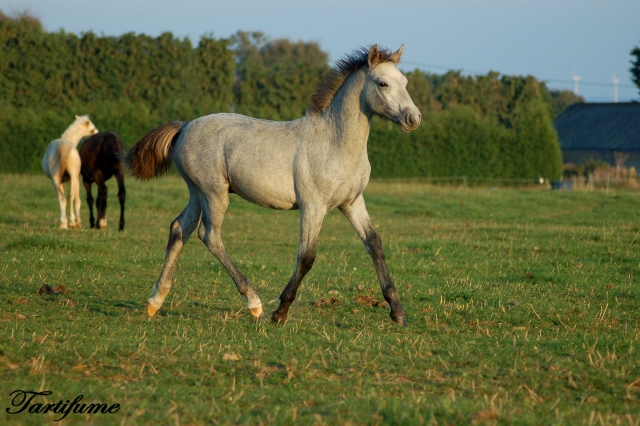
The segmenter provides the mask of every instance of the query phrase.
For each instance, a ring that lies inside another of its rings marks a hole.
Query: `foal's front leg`
[[[391,310],[390,315],[393,321],[401,325],[406,326],[406,314],[399,300],[396,289],[391,278],[387,268],[382,240],[371,224],[371,223],[362,194],[351,203],[340,207],[340,209],[348,219],[363,242],[367,251],[372,258],[380,283],[383,295]]]
[[[320,231],[323,219],[326,214],[326,210],[309,208],[301,209],[301,230],[298,254],[297,259],[296,268],[289,282],[279,297],[280,303],[279,307],[272,313],[272,320],[275,322],[284,322],[287,318],[289,308],[291,304],[295,299],[297,290],[302,280],[311,268],[315,260],[318,235]]]
[[[153,296],[148,300],[147,311],[149,316],[153,317],[160,308],[169,293],[171,288],[179,254],[197,225],[200,217],[200,210],[196,199],[192,196],[187,206],[183,211],[171,224],[168,242],[165,254],[165,258],[160,276],[153,289]]]

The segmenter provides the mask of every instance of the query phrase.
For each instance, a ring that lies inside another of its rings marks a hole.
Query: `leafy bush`
[[[432,112],[423,117],[423,122],[417,130],[409,134],[404,134],[392,123],[374,120],[369,142],[369,155],[372,166],[372,176],[383,178],[450,177],[532,179],[558,179],[562,170],[561,155],[555,133],[551,127],[549,118],[543,108],[539,108],[526,117],[516,131],[508,129],[491,118],[483,117],[470,106],[460,106],[455,108]]]
[[[167,32],[156,38],[130,33],[117,37],[44,31],[39,21],[27,15],[9,17],[0,12],[0,127],[0,172],[39,172],[41,159],[47,144],[61,135],[77,114],[90,114],[98,129],[118,132],[127,148],[155,126],[178,119],[187,121],[210,113],[232,111],[268,119],[284,120],[300,117],[308,106],[308,100],[327,68],[327,54],[314,42],[292,42],[285,39],[272,41],[260,33],[239,32],[229,40],[202,37],[195,48],[187,38],[179,39]],[[478,77],[464,76],[454,71],[438,75],[416,71],[408,73],[410,93],[424,116],[422,126],[412,134],[403,134],[394,124],[373,120],[368,148],[374,177],[430,177],[451,176],[555,179],[561,175],[561,158],[556,136],[551,124],[551,96],[544,85],[532,77],[501,76],[494,72]]]

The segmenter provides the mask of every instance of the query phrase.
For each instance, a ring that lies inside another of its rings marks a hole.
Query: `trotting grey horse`
[[[251,314],[257,318],[263,317],[262,303],[248,279],[241,273],[225,251],[220,234],[223,218],[229,203],[229,193],[235,193],[246,200],[264,207],[283,210],[300,209],[301,215],[299,246],[295,271],[279,298],[279,306],[270,316],[274,322],[284,322],[301,281],[314,263],[318,236],[324,216],[336,206],[346,216],[363,242],[372,259],[379,278],[383,295],[391,310],[390,316],[397,324],[406,325],[406,316],[387,268],[381,239],[372,226],[362,193],[368,183],[371,169],[367,154],[367,143],[372,116],[377,115],[397,123],[406,131],[413,131],[420,125],[421,115],[406,90],[407,78],[396,68],[404,48],[392,53],[374,46],[355,52],[340,61],[326,77],[312,98],[312,105],[304,117],[290,122],[277,122],[224,113],[205,116],[187,123],[173,122],[156,128],[140,139],[127,154],[125,160],[133,176],[141,180],[149,180],[166,172],[171,165],[172,156],[177,169],[187,184],[190,192],[189,204],[172,223],[162,271],[146,308],[150,317],[159,310],[170,290],[179,252],[199,223],[198,236],[225,268],[246,300]]]

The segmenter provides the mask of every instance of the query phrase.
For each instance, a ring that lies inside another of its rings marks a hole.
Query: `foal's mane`
[[[342,85],[351,74],[367,66],[369,57],[370,47],[364,47],[349,54],[344,58],[337,61],[334,67],[327,73],[314,94],[311,98],[311,106],[310,111],[314,113],[321,113],[327,109],[336,94]],[[375,62],[372,66],[387,62],[395,62],[393,58],[390,50],[378,48],[378,54]]]

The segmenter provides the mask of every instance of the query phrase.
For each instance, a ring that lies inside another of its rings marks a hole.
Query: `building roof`
[[[640,103],[636,102],[629,103],[576,103],[570,106],[555,119],[554,123],[562,150],[608,151],[629,152],[640,152]]]

